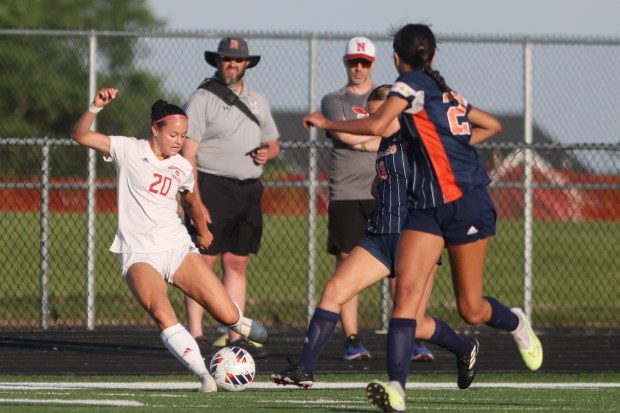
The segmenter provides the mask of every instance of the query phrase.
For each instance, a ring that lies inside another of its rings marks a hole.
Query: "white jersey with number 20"
[[[120,136],[110,136],[111,143],[109,160],[115,165],[118,181],[117,186],[118,226],[116,235],[110,251],[117,253],[153,253],[177,248],[182,245],[191,244],[191,240],[177,212],[177,192],[187,190],[193,193],[194,179],[190,163],[179,154],[164,160],[157,159],[147,140],[139,140],[135,138]]]

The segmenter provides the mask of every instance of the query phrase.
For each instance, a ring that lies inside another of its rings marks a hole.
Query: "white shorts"
[[[145,263],[150,265],[160,273],[166,282],[173,285],[173,278],[175,273],[181,264],[186,255],[193,253],[199,254],[199,251],[192,242],[184,247],[155,253],[123,253],[119,254],[121,266],[122,276],[125,277],[129,269],[133,264],[140,263]]]

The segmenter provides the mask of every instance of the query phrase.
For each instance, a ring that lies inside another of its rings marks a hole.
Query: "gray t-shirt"
[[[239,97],[259,120],[260,127],[235,106],[230,106],[212,93],[203,89],[196,89],[185,104],[185,110],[189,118],[188,137],[199,144],[196,156],[197,169],[205,173],[237,179],[259,178],[262,172],[262,165],[256,165],[251,156],[245,155],[263,142],[277,139],[279,135],[266,98],[255,90],[249,87],[248,83],[244,81],[244,86]]]
[[[350,149],[327,131],[326,136],[333,141],[333,147],[330,158],[330,200],[348,200],[373,199],[370,192],[371,185],[375,175],[375,163],[376,153],[370,152],[362,152]],[[345,87],[337,91],[325,95],[321,102],[321,111],[327,118],[332,120],[357,119],[367,117],[366,104],[367,98],[372,89],[368,93],[361,95],[352,93]]]

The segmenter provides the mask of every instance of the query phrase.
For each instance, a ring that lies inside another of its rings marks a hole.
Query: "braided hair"
[[[429,26],[422,24],[408,24],[393,32],[393,46],[394,50],[404,62],[408,64],[415,70],[420,70],[428,74],[438,85],[443,92],[449,95],[453,103],[458,103],[452,94],[453,90],[447,85],[444,79],[438,71],[432,69],[431,64],[433,58],[437,47],[435,37]]]
[[[184,110],[177,105],[171,104],[164,100],[159,99],[151,107],[151,124],[159,126],[164,126],[166,121],[158,121],[168,116],[173,115],[180,115],[187,116]]]

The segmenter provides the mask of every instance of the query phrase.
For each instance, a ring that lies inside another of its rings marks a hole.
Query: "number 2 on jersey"
[[[450,107],[447,112],[448,121],[452,135],[466,135],[470,134],[470,123],[467,121],[460,121],[459,118],[465,116],[466,112],[466,104],[463,98],[458,93],[452,92],[450,97],[449,93],[443,93],[443,103],[449,103],[452,98],[456,99],[459,105]]]
[[[154,172],[155,181],[149,186],[149,191],[153,193],[158,193],[166,197],[169,191],[170,191],[172,180],[171,178],[162,176],[163,175]]]

